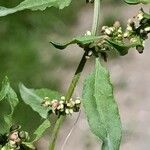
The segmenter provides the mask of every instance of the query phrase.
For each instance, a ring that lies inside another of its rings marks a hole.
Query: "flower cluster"
[[[111,40],[121,44],[125,46],[127,46],[127,48],[136,47],[139,53],[142,53],[144,49],[144,45],[145,41],[148,37],[148,33],[150,33],[150,19],[148,16],[146,19],[146,13],[141,9],[137,16],[136,15],[133,19],[129,19],[125,31],[123,31],[123,29],[118,21],[116,21],[112,27],[104,26],[103,26],[101,31],[103,35],[106,35]]]
[[[9,133],[5,134],[6,135],[1,135],[2,139],[1,144],[7,146],[9,149],[14,150],[19,150],[21,147],[22,142],[27,142],[29,140],[29,136],[27,132],[21,130],[21,126],[17,125],[12,125],[10,129]]]
[[[50,107],[51,108],[51,112],[57,115],[61,115],[60,114],[64,115],[68,115],[73,113],[74,112],[78,112],[80,108],[81,102],[80,98],[78,96],[76,100],[74,100],[71,98],[68,102],[64,96],[63,95],[60,99],[60,100],[55,99],[51,100],[47,97],[45,97],[42,103],[42,106],[46,107]]]

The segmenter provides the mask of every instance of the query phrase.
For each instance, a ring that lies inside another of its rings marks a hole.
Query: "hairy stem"
[[[82,72],[86,63],[86,54],[87,56],[86,52],[85,52],[81,60],[73,77],[67,92],[66,97],[66,101],[69,101],[72,96],[74,92],[75,88],[76,87]],[[100,6],[100,1],[102,0],[95,0],[94,7],[94,13],[93,22],[92,31],[92,35],[97,35],[99,26],[99,22]],[[61,125],[65,118],[66,117],[61,115],[56,122],[52,135],[51,141],[50,145],[49,150],[53,150],[55,149],[55,145],[59,130]]]

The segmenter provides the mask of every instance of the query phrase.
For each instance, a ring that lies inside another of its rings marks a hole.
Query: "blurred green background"
[[[68,50],[62,51],[57,50],[50,45],[48,41],[52,40],[63,41],[71,38],[75,35],[83,34],[91,28],[93,13],[93,8],[91,4],[85,4],[85,0],[72,0],[71,5],[63,10],[59,10],[54,8],[49,8],[42,12],[40,11],[24,11],[0,18],[0,82],[3,80],[4,76],[8,76],[11,82],[12,87],[18,92],[18,83],[23,82],[28,87],[38,88],[45,87],[61,91],[66,90],[76,67],[81,56],[81,50],[76,47],[69,47]],[[146,42],[145,54],[139,55],[135,50],[131,50],[127,56],[116,58],[118,59],[109,59],[107,64],[111,74],[112,80],[115,86],[115,95],[119,105],[123,128],[123,138],[121,148],[121,150],[148,150],[150,146],[149,138],[150,140],[150,109],[150,103],[149,99],[150,95],[149,89],[150,85],[150,73],[149,69],[150,63],[149,59],[150,55],[148,49],[150,45],[150,40]],[[124,3],[123,0],[103,0],[102,8],[101,23],[107,25],[111,25],[116,20],[122,21],[122,23],[126,23],[128,18],[134,16],[142,6],[141,5],[135,6],[129,6]],[[72,137],[68,143],[65,150],[95,150],[99,149],[99,143],[89,130],[86,119],[82,110],[82,113]],[[60,150],[62,144],[76,117],[77,116],[71,116],[64,124],[59,137],[57,150]],[[75,96],[82,96],[82,85],[84,78],[89,72],[93,68],[93,64],[90,59],[87,64],[75,93]],[[11,7],[15,6],[22,0],[0,0],[0,6]],[[48,145],[49,137],[45,136],[39,143],[39,149],[46,149]],[[149,5],[146,9],[149,10]]]
[[[17,86],[19,82],[22,82],[29,86],[37,88],[42,87],[56,88],[59,89],[59,77],[54,75],[55,70],[59,67],[67,68],[68,67],[72,67],[72,63],[65,62],[64,58],[60,56],[58,51],[51,47],[49,43],[50,39],[70,39],[68,38],[72,33],[72,28],[77,22],[78,16],[80,11],[85,5],[85,0],[73,0],[70,6],[62,10],[51,8],[47,9],[43,12],[39,11],[31,12],[33,11],[25,11],[17,13],[4,17],[0,18],[0,65],[0,81],[7,75],[11,82],[13,87],[17,90]],[[0,0],[0,6],[11,7],[16,6],[22,0]],[[106,4],[114,2],[115,5],[118,4],[119,0],[109,0],[105,1],[105,5]],[[108,23],[114,21],[111,16],[107,18]]]

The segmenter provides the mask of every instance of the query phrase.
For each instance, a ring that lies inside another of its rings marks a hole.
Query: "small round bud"
[[[42,103],[43,108],[44,107],[48,107],[51,106],[51,102],[47,100],[44,100]]]
[[[133,31],[133,28],[129,25],[127,25],[127,31]]]
[[[144,30],[144,31],[149,32],[150,32],[150,27],[146,27]]]
[[[108,35],[111,35],[112,33],[112,31],[108,28],[109,29],[105,29],[105,33]]]
[[[61,100],[65,100],[65,96],[61,96]]]
[[[64,109],[64,104],[60,104],[57,108],[57,110],[60,110],[62,112]]]
[[[107,26],[103,26],[102,28],[102,32],[104,32],[108,27]]]
[[[72,114],[73,114],[73,109],[69,109],[69,113]]]
[[[44,100],[49,100],[49,97],[44,97]]]
[[[115,28],[113,27],[109,27],[109,30],[112,32],[114,32]]]
[[[116,28],[119,28],[120,26],[120,22],[119,21],[115,21],[114,25],[112,25]]]
[[[20,136],[18,137],[22,140],[26,140],[25,141],[29,140],[29,134],[28,133],[24,131],[20,131],[18,135]]]
[[[88,54],[88,56],[92,56],[93,52],[91,51],[89,51]]]
[[[129,32],[126,32],[123,34],[124,38],[130,37],[129,36]]]
[[[18,131],[16,131],[11,133],[10,133],[8,138],[10,138],[8,139],[14,141],[18,139]]]
[[[76,101],[75,99],[75,104],[81,104],[81,102],[78,98]]]
[[[58,102],[61,104],[64,104],[64,101],[62,100]]]
[[[67,115],[70,113],[69,109],[66,109],[65,112]]]
[[[85,56],[86,60],[87,59],[91,58],[89,56]]]
[[[87,31],[85,35],[89,36],[93,34],[89,31]]]

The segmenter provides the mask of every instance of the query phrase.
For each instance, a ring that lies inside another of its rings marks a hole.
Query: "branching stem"
[[[86,54],[87,56],[86,52],[85,52],[81,60],[73,77],[70,85],[67,92],[66,96],[66,100],[69,101],[72,96],[74,92],[75,88],[76,87],[82,72],[86,63]],[[98,31],[99,23],[100,5],[100,1],[102,0],[95,0],[94,7],[94,13],[93,22],[92,31],[92,35],[97,35]],[[55,145],[59,130],[61,125],[65,118],[66,117],[61,115],[56,122],[54,129],[52,134],[51,141],[50,145],[49,150],[53,150],[55,149]]]

